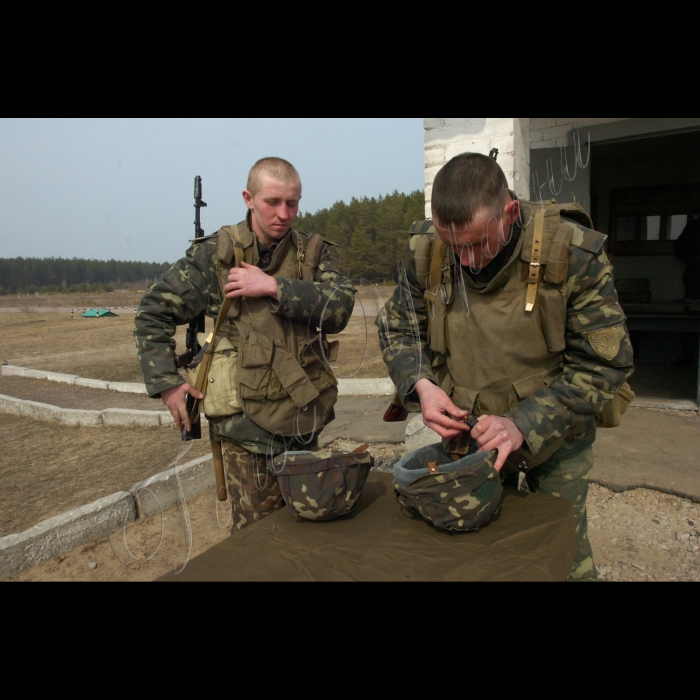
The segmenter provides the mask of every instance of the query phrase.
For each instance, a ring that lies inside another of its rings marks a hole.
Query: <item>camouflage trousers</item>
[[[221,441],[222,452],[232,510],[233,533],[273,513],[285,505],[276,477],[266,466],[266,459],[264,455],[252,454],[241,447],[229,441]]]
[[[589,485],[589,476],[593,467],[593,454],[592,445],[577,452],[560,457],[554,456],[527,474],[527,482],[531,491],[568,499],[573,502],[575,523],[575,552],[572,570],[568,581],[597,581],[598,575],[593,559],[592,549],[587,533],[587,518],[586,503]],[[504,487],[513,488],[513,484],[506,480]],[[517,474],[507,477],[517,479]]]

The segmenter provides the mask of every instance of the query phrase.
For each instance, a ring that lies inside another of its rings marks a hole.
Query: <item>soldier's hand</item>
[[[501,469],[510,453],[517,450],[522,446],[524,438],[521,432],[512,420],[505,417],[489,415],[479,417],[479,422],[472,430],[471,434],[479,446],[479,452],[498,450],[498,456],[494,466],[497,471]]]
[[[198,399],[203,398],[203,394],[187,383],[161,391],[161,399],[173,417],[177,427],[180,432],[182,431],[183,423],[189,432],[191,427],[186,407],[186,400],[185,395],[190,394]]]
[[[469,412],[460,409],[454,404],[444,391],[429,380],[424,378],[416,382],[415,389],[420,399],[424,423],[444,438],[449,439],[453,438],[469,428],[462,420]]]
[[[225,295],[229,298],[234,298],[243,296],[250,297],[260,297],[269,296],[275,299],[278,299],[278,289],[276,279],[272,276],[267,274],[262,270],[252,265],[242,262],[240,268],[232,268],[229,274],[227,283],[224,287]]]

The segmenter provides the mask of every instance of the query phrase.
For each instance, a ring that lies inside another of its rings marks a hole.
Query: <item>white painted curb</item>
[[[97,389],[107,389],[124,393],[130,393],[146,395],[148,393],[145,385],[140,383],[120,382],[112,382],[80,377],[75,375],[31,369],[10,365],[2,365],[2,376],[16,376],[46,380]]]
[[[346,379],[340,378],[338,381],[338,386],[339,396],[393,396],[395,392],[395,387],[391,379],[387,378]]]
[[[0,413],[6,413],[30,417],[35,419],[53,422],[65,425],[88,427],[114,426],[119,427],[149,427],[170,426],[174,424],[173,416],[167,411],[146,411],[131,409],[109,408],[101,411],[64,408],[48,404],[19,399],[10,396],[0,395]],[[203,414],[201,419],[203,427],[209,423]]]
[[[106,536],[111,511],[122,498],[124,502],[112,514],[112,528],[115,529],[115,519],[123,523],[125,507],[127,522],[133,522],[137,517],[146,518],[158,514],[160,510],[153,497],[140,489],[149,488],[156,496],[164,512],[176,505],[176,484],[174,469],[170,469],[133,486],[131,491],[140,494],[138,502],[141,507],[137,516],[136,500],[130,496],[130,492],[124,491],[107,496],[87,505],[43,521],[25,531],[0,538],[0,580],[54,557],[68,552],[83,544],[89,543]],[[210,491],[214,493],[215,479],[211,454],[176,467],[186,501]]]
[[[148,394],[145,384],[122,382],[111,382],[81,377],[73,375],[30,369],[6,364],[2,369],[2,376],[16,376],[40,379],[71,384],[96,389],[106,389],[123,393]],[[393,396],[395,389],[392,381],[388,378],[369,378],[365,379],[345,378],[338,379],[339,396]]]

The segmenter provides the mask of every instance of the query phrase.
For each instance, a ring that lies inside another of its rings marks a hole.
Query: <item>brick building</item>
[[[431,185],[439,169],[451,158],[466,151],[488,154],[493,147],[499,150],[498,161],[507,176],[510,187],[522,197],[535,200],[553,198],[560,202],[577,200],[590,212],[597,229],[610,236],[606,247],[615,267],[616,283],[637,342],[639,362],[669,366],[680,354],[689,332],[700,331],[700,315],[695,320],[684,299],[685,289],[681,278],[686,267],[674,257],[673,243],[690,220],[700,218],[700,118],[424,118],[426,215],[430,216]],[[700,397],[700,382],[694,374],[691,390],[679,389],[680,394]],[[678,380],[686,388],[689,379]],[[667,377],[666,384],[677,381]]]

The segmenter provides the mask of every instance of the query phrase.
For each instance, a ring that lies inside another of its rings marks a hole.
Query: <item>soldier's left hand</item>
[[[506,417],[489,415],[480,417],[477,425],[472,429],[471,434],[479,446],[479,452],[498,450],[498,456],[494,466],[497,471],[501,469],[509,454],[522,446],[524,438],[521,432],[514,422]]]
[[[255,266],[242,262],[240,268],[232,268],[229,274],[227,283],[224,287],[225,295],[229,298],[244,297],[260,297],[269,296],[275,299],[278,299],[278,289],[276,279]]]

